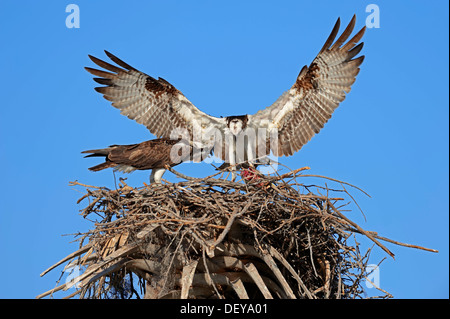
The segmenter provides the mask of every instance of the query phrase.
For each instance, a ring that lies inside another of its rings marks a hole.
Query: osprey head
[[[248,117],[247,115],[241,115],[239,116],[230,116],[226,117],[226,119],[227,125],[230,130],[231,133],[236,136],[247,127]]]

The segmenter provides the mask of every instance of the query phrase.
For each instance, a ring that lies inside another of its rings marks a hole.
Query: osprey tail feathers
[[[85,157],[105,157],[105,162],[89,168],[90,171],[99,171],[108,168],[114,168],[115,172],[117,170],[125,173],[129,173],[137,169],[133,165],[128,165],[129,159],[125,153],[125,158],[123,152],[128,150],[127,147],[133,147],[136,145],[113,145],[107,148],[102,149],[88,150],[80,153],[89,153]]]
[[[99,164],[95,166],[89,168],[90,171],[99,171],[108,168],[117,166],[115,165],[117,164],[107,161],[106,162]]]
[[[87,150],[80,153],[92,153],[84,157],[105,157],[105,162],[89,168],[89,170],[94,171],[99,171],[108,168],[117,166],[116,165],[116,164],[112,162],[107,160],[107,158],[112,148],[110,146],[109,148],[92,150]]]
[[[109,155],[109,154],[112,149],[112,147],[107,147],[109,148],[91,150],[82,151],[81,153],[87,153],[90,155],[86,155],[85,158],[88,157],[98,157],[105,156],[105,157]]]

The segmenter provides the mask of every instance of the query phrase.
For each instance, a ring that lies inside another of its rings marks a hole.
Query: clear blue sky
[[[0,291],[1,298],[31,298],[53,287],[60,274],[61,268],[40,279],[39,273],[77,248],[71,237],[60,235],[85,231],[92,225],[77,214],[85,206],[75,204],[81,193],[68,186],[69,181],[77,180],[87,184],[114,187],[113,171],[93,173],[86,169],[98,161],[81,157],[82,150],[117,144],[130,144],[153,138],[144,127],[124,117],[94,90],[95,83],[83,67],[93,65],[86,55],[90,54],[105,58],[103,50],[107,49],[135,67],[151,75],[166,78],[186,95],[197,107],[214,116],[254,113],[261,108],[270,105],[282,92],[290,87],[302,66],[310,63],[324,43],[339,16],[345,25],[355,13],[358,29],[365,24],[367,4],[376,3],[380,9],[380,28],[368,29],[364,38],[366,59],[351,92],[322,131],[297,154],[280,160],[291,168],[311,166],[311,173],[329,176],[358,185],[373,196],[369,198],[353,192],[368,219],[364,221],[357,209],[346,214],[365,228],[396,240],[438,249],[437,254],[387,244],[396,255],[396,260],[389,258],[382,263],[380,271],[380,286],[398,298],[449,298],[449,292],[449,180],[448,1],[228,1],[220,4],[210,1],[75,1],[0,1],[0,84],[2,99],[0,109],[0,241],[2,245],[0,272],[3,276]],[[67,29],[65,7],[74,2],[80,7],[80,29]],[[183,164],[178,168],[187,175],[202,176],[213,170],[207,164]],[[128,176],[129,185],[139,186],[148,181],[148,172],[138,172]],[[387,255],[375,247],[372,257],[374,264]],[[177,181],[170,172],[164,178]]]

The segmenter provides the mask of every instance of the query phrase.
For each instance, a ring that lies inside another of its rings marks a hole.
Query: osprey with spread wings
[[[365,26],[348,41],[355,25],[356,19],[354,15],[349,24],[335,42],[340,26],[340,19],[338,19],[330,35],[316,57],[310,65],[302,68],[293,86],[279,97],[272,105],[252,115],[245,115],[221,117],[214,117],[203,112],[196,107],[178,90],[173,85],[161,78],[156,79],[138,70],[106,51],[106,55],[118,66],[113,65],[92,56],[88,57],[103,70],[86,67],[87,71],[96,76],[95,81],[105,86],[94,88],[100,93],[126,116],[146,126],[150,132],[160,138],[171,138],[178,139],[182,136],[189,140],[192,146],[213,151],[216,156],[233,166],[244,161],[252,161],[259,157],[268,155],[272,152],[276,156],[290,156],[302,148],[324,125],[331,117],[334,111],[345,98],[355,80],[364,56],[356,57],[363,47],[363,43],[359,43],[365,31]],[[239,156],[237,146],[239,137],[245,135],[243,155]]]

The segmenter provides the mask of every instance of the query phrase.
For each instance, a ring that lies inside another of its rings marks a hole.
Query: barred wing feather
[[[338,19],[329,37],[320,51],[309,67],[304,66],[300,72],[293,86],[287,91],[272,105],[250,116],[248,124],[256,128],[265,128],[269,130],[278,130],[278,143],[271,148],[267,147],[267,154],[271,149],[275,156],[289,156],[300,149],[316,134],[322,129],[324,125],[331,117],[334,111],[345,98],[347,92],[349,93],[359,71],[359,67],[363,61],[364,56],[355,57],[362,49],[364,43],[359,43],[365,31],[365,26],[348,41],[347,41],[354,28],[356,19],[354,15],[352,20],[338,39],[334,42],[340,26],[340,19]]]
[[[95,76],[94,80],[104,86],[95,88],[99,93],[103,94],[104,98],[112,102],[113,106],[119,109],[122,114],[135,121],[146,126],[150,132],[158,137],[164,137],[169,138],[174,129],[186,129],[191,137],[194,130],[213,125],[223,126],[223,120],[209,115],[201,111],[190,102],[183,94],[167,81],[162,78],[156,79],[134,68],[107,51],[105,51],[106,55],[119,66],[113,65],[90,55],[92,61],[104,70],[100,70],[88,67],[84,68]]]

